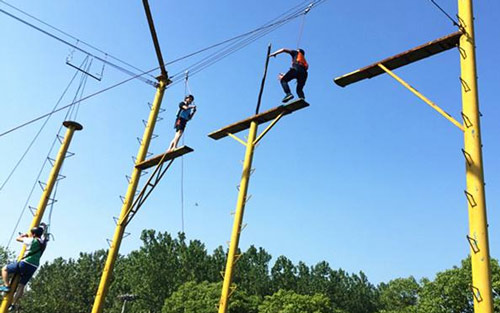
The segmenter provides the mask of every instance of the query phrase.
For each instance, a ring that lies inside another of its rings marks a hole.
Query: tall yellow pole
[[[465,33],[460,40],[461,69],[463,112],[465,130],[464,135],[464,147],[466,159],[466,183],[467,187],[466,194],[468,203],[469,221],[469,239],[471,247],[472,273],[472,289],[474,293],[474,313],[493,313],[492,291],[487,217],[485,199],[480,121],[478,98],[474,27],[473,20],[473,9],[472,0],[458,0],[460,24]]]
[[[248,138],[246,146],[246,150],[242,174],[235,215],[230,244],[224,277],[223,287],[219,304],[219,313],[227,313],[228,309],[228,303],[231,292],[231,286],[234,268],[239,241],[244,211],[247,198],[247,193],[252,164],[255,141],[257,130],[257,123],[253,120],[250,126]]]
[[[31,229],[38,226],[42,219],[49,200],[58,177],[75,130],[80,130],[84,128],[79,123],[72,121],[66,121],[62,124],[67,128],[65,136],[56,158],[55,162],[53,166],[47,183],[38,204],[36,212],[29,229]],[[0,313],[8,313],[8,308],[12,302],[13,296],[18,285],[18,277],[16,276],[10,286],[11,290],[3,299],[0,309]],[[21,260],[25,252],[25,247],[24,245],[18,257],[18,261]]]
[[[133,202],[141,174],[141,169],[134,167],[119,218],[111,244],[96,296],[92,310],[92,313],[102,313],[104,301],[108,291],[111,276],[121,243],[126,226],[127,217],[130,214],[129,209]],[[139,163],[145,160],[159,112],[166,85],[168,80],[165,76],[160,76],[160,78],[155,97],[141,143],[136,160]]]

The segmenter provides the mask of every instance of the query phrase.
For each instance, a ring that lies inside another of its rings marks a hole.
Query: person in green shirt
[[[2,278],[5,286],[0,287],[0,291],[5,292],[10,292],[10,286],[9,275],[19,275],[20,279],[11,305],[9,308],[10,311],[14,310],[17,302],[22,296],[24,291],[24,288],[35,272],[40,263],[40,259],[46,247],[48,236],[45,235],[45,223],[41,226],[32,228],[29,234],[20,234],[16,239],[16,241],[23,243],[25,247],[25,254],[19,261],[8,264],[2,268]]]

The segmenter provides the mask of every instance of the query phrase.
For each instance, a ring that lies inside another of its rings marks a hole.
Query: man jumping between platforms
[[[20,279],[13,298],[13,301],[8,310],[12,312],[15,308],[18,301],[22,296],[26,285],[33,275],[39,265],[41,257],[46,247],[48,239],[48,235],[46,233],[46,225],[42,223],[41,226],[32,228],[29,234],[20,234],[16,239],[16,241],[23,243],[26,247],[24,255],[20,261],[11,263],[2,268],[2,278],[5,286],[0,287],[0,291],[5,292],[10,292],[10,287],[9,274],[19,275]]]
[[[297,82],[296,88],[297,96],[302,99],[305,99],[303,88],[306,82],[308,74],[308,64],[305,58],[305,53],[303,49],[291,50],[283,48],[270,54],[269,57],[274,57],[281,53],[288,53],[292,58],[292,66],[286,74],[279,73],[279,79],[281,83],[283,89],[286,94],[282,101],[282,102],[286,102],[290,100],[294,97],[291,92],[288,82],[295,78]]]
[[[192,119],[192,118],[196,112],[196,105],[190,105],[194,100],[194,95],[187,95],[184,100],[184,101],[179,104],[179,109],[175,123],[174,127],[176,131],[175,135],[168,148],[167,152],[171,151],[175,149],[185,129],[187,122]]]

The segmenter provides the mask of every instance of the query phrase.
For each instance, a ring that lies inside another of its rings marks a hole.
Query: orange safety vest
[[[298,50],[297,59],[296,57],[296,62],[302,66],[307,70],[308,68],[308,64],[303,54],[299,51]]]

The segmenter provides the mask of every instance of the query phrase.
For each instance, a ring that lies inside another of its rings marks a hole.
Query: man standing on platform
[[[285,53],[289,54],[292,58],[292,66],[286,74],[279,73],[279,78],[283,89],[286,95],[281,102],[286,102],[294,97],[291,92],[288,82],[295,78],[297,82],[296,88],[297,96],[302,99],[305,99],[303,88],[306,82],[308,74],[308,64],[305,58],[305,53],[303,49],[291,50],[283,48],[270,54],[269,57],[274,57],[281,53]]]

